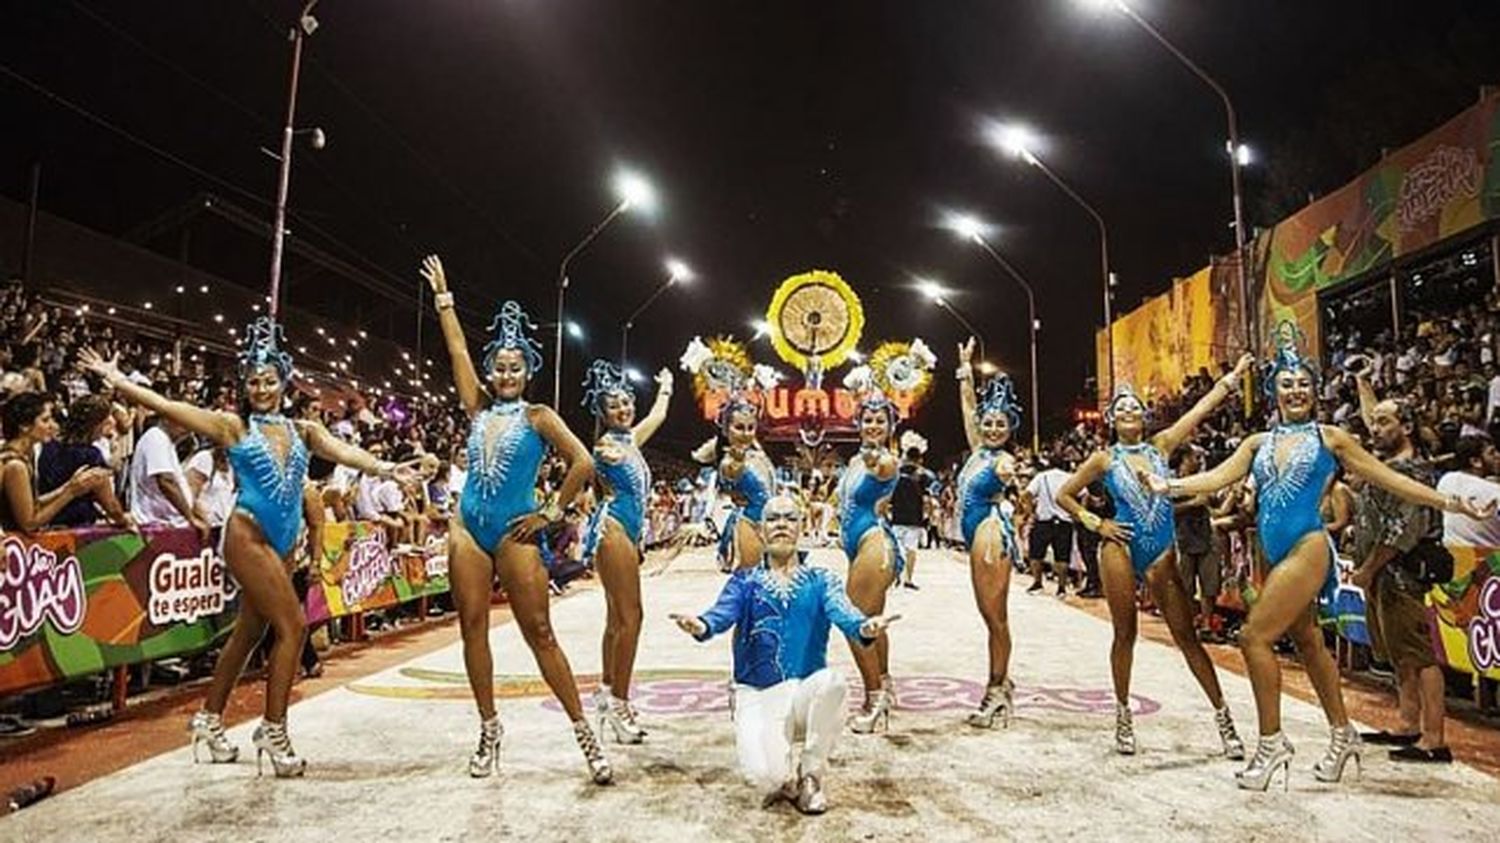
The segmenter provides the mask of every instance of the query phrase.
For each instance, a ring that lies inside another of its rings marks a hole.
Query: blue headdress
[[[1115,410],[1118,403],[1126,399],[1133,399],[1141,407],[1143,420],[1149,423],[1150,415],[1146,403],[1130,384],[1122,382],[1116,385],[1113,395],[1105,409],[1104,416],[1106,423],[1113,427],[1115,416]]]
[[[985,415],[998,412],[1006,415],[1011,429],[1019,429],[1022,419],[1022,407],[1018,401],[1010,377],[1004,373],[999,373],[989,379],[979,391],[977,406],[977,417],[982,419]]]
[[[584,382],[585,392],[582,405],[586,407],[597,417],[603,414],[606,397],[611,394],[624,394],[634,401],[634,392],[627,377],[617,365],[605,360],[595,360],[587,371]]]
[[[1306,337],[1296,324],[1289,320],[1284,320],[1277,325],[1272,337],[1275,344],[1275,357],[1264,366],[1263,389],[1267,398],[1274,399],[1278,374],[1284,372],[1306,371],[1311,377],[1316,388],[1319,381],[1318,367],[1315,359],[1305,355]]]
[[[899,413],[896,405],[884,391],[877,389],[873,389],[861,396],[858,407],[858,418],[868,411],[882,412],[886,414],[889,432],[894,436],[899,420]]]
[[[251,323],[246,329],[238,358],[241,377],[245,378],[266,365],[274,367],[283,383],[290,382],[293,365],[290,355],[280,349],[284,339],[282,326],[266,315]]]
[[[519,350],[523,353],[529,376],[534,376],[541,370],[543,363],[541,344],[532,337],[531,333],[537,326],[515,300],[507,300],[501,306],[488,329],[492,338],[484,348],[483,368],[486,373],[493,369],[494,359],[497,353],[504,350]]]
[[[727,395],[718,412],[716,421],[719,428],[727,437],[733,416],[736,412],[749,411],[759,419],[760,407],[750,397],[748,393],[739,389],[733,389]]]

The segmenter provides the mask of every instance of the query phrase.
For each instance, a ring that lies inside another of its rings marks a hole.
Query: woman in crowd
[[[494,703],[492,654],[489,639],[489,612],[492,583],[497,576],[507,595],[513,614],[544,678],[566,712],[595,784],[608,784],[613,772],[586,718],[573,673],[551,627],[549,575],[539,546],[592,477],[594,464],[587,449],[552,408],[524,401],[524,390],[543,364],[531,321],[515,301],[505,301],[490,328],[493,335],[483,351],[483,381],[470,356],[441,261],[431,255],[424,260],[421,274],[430,283],[451,362],[458,398],[470,418],[467,474],[457,516],[449,525],[450,584],[459,615],[466,671],[481,719],[480,739],[468,766],[470,776],[485,777],[498,768],[502,730]],[[568,465],[555,500],[539,510],[536,498],[537,479],[549,444]]]
[[[1247,354],[1174,424],[1147,438],[1145,404],[1128,384],[1119,384],[1104,414],[1116,440],[1108,449],[1094,452],[1059,489],[1058,502],[1077,524],[1105,539],[1099,550],[1100,574],[1114,630],[1110,659],[1116,703],[1115,750],[1127,756],[1137,752],[1130,703],[1130,684],[1137,629],[1136,592],[1144,583],[1193,675],[1213,706],[1216,725],[1227,758],[1243,759],[1245,748],[1237,733],[1212,662],[1195,631],[1192,598],[1178,572],[1173,502],[1145,490],[1136,475],[1147,471],[1166,476],[1173,453],[1191,438],[1199,424],[1229,398],[1254,359]],[[1116,512],[1112,519],[1102,519],[1082,505],[1078,495],[1101,477]],[[1206,506],[1207,494],[1194,502]]]
[[[1012,568],[1021,561],[1016,528],[1011,518],[1007,499],[1017,493],[1017,463],[1006,447],[1021,421],[1021,407],[1016,400],[1010,378],[1002,373],[990,378],[980,395],[975,392],[972,360],[975,341],[972,337],[958,348],[959,365],[956,369],[966,440],[971,452],[956,480],[959,523],[964,546],[968,549],[971,580],[975,600],[987,630],[989,671],[986,690],[978,709],[967,718],[971,726],[990,729],[997,721],[1007,725],[1013,712],[1013,684],[1009,675],[1012,641],[1008,625],[1007,601]]]
[[[86,395],[74,401],[62,426],[61,437],[43,443],[37,461],[37,489],[44,494],[60,489],[79,470],[86,467],[96,467],[111,473],[107,455],[96,443],[108,440],[106,430],[114,425],[110,402],[99,396]],[[46,523],[51,526],[70,527],[95,524],[99,519],[101,509],[114,526],[131,526],[132,522],[115,493],[112,475],[110,483],[99,483],[91,493],[74,499],[65,505]]]
[[[110,385],[118,397],[147,408],[226,449],[239,486],[233,510],[220,535],[221,553],[241,591],[240,607],[234,630],[220,652],[204,707],[189,722],[195,756],[199,744],[205,744],[213,763],[234,762],[239,752],[223,733],[222,712],[250,654],[270,627],[276,635],[268,666],[263,719],[253,736],[258,768],[264,755],[269,757],[276,777],[302,776],[307,766],[289,741],[286,725],[288,700],[304,639],[304,617],[289,575],[290,558],[303,527],[303,494],[309,451],[367,472],[391,476],[398,468],[338,439],[318,422],[294,421],[281,414],[284,398],[292,377],[292,358],[281,350],[281,326],[264,317],[247,328],[239,358],[243,395],[240,414],[205,409],[170,399],[129,379],[118,367],[118,357],[107,360],[89,348],[79,353],[82,365]]]
[[[647,502],[652,488],[651,472],[640,450],[665,420],[673,386],[672,372],[664,369],[656,375],[657,395],[649,413],[636,424],[634,391],[621,369],[606,361],[595,361],[586,376],[584,403],[602,427],[594,449],[595,472],[604,489],[590,525],[591,544],[597,542],[593,562],[606,595],[607,613],[603,637],[601,682],[594,699],[602,731],[606,722],[620,743],[640,743],[647,734],[637,722],[628,698],[643,616],[640,579]]]
[[[1291,635],[1331,727],[1331,743],[1312,771],[1319,781],[1338,782],[1351,758],[1359,765],[1360,739],[1345,710],[1337,666],[1326,649],[1316,623],[1316,600],[1330,598],[1336,582],[1332,547],[1320,514],[1320,503],[1339,463],[1358,476],[1416,504],[1483,519],[1494,513],[1493,504],[1482,509],[1457,496],[1445,496],[1388,468],[1342,429],[1315,420],[1318,375],[1315,363],[1303,355],[1295,326],[1284,322],[1276,332],[1277,353],[1266,372],[1264,391],[1277,406],[1278,420],[1271,430],[1249,436],[1228,459],[1207,472],[1170,480],[1154,472],[1140,475],[1152,492],[1180,497],[1212,493],[1253,472],[1257,488],[1256,526],[1270,570],[1241,630],[1240,640],[1257,705],[1259,739],[1255,754],[1236,780],[1240,788],[1264,790],[1277,771],[1288,772],[1295,749],[1280,729],[1281,674],[1274,644],[1283,635]]]
[[[861,450],[847,464],[838,486],[841,545],[850,563],[847,586],[849,601],[871,618],[884,613],[887,592],[902,572],[903,559],[900,546],[882,510],[895,488],[900,465],[892,446],[898,419],[896,407],[885,394],[873,390],[860,401],[857,415]],[[851,719],[851,729],[857,733],[870,733],[882,726],[887,727],[895,699],[889,676],[889,638],[883,632],[873,647],[857,646],[850,647],[866,692],[862,710]]]
[[[91,505],[90,498],[114,501],[112,488],[113,476],[109,469],[81,461],[58,486],[37,495],[35,454],[57,438],[58,426],[53,416],[51,401],[39,393],[24,392],[11,397],[0,409],[0,434],[5,439],[0,448],[0,521],[0,530],[33,532],[47,526],[73,502]],[[115,500],[111,517],[125,524],[125,515]]]

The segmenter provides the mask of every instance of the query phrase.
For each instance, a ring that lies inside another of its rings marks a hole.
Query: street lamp
[[[295,127],[296,100],[299,86],[301,58],[304,40],[316,30],[318,22],[310,13],[319,0],[307,0],[291,33],[293,48],[286,116],[282,134],[277,191],[273,218],[272,237],[272,252],[269,282],[268,311],[271,318],[276,319],[279,303],[279,292],[284,246],[286,208],[288,195],[293,137],[298,133]],[[324,137],[321,130],[312,130],[314,147],[322,148]]]
[[[953,215],[948,218],[947,227],[957,235],[982,248],[1004,271],[1018,282],[1026,293],[1028,309],[1031,429],[1033,453],[1039,453],[1039,434],[1038,377],[1037,354],[1038,348],[1037,333],[1041,325],[1036,313],[1033,287],[1027,279],[989,243],[984,234],[989,227],[977,218],[969,215]]]
[[[1108,381],[1105,387],[1105,395],[1112,392],[1115,379],[1115,365],[1113,340],[1111,291],[1113,276],[1110,270],[1107,228],[1101,215],[1036,155],[1036,142],[1030,130],[1018,125],[994,125],[989,131],[989,140],[996,147],[1036,168],[1089,214],[1099,230],[1104,324]],[[989,247],[981,235],[974,241]]]
[[[695,279],[696,275],[686,263],[674,257],[665,260],[664,265],[667,272],[666,279],[636,308],[622,325],[622,341],[620,357],[620,367],[626,367],[628,347],[628,336],[634,322],[648,306],[652,304],[667,288],[679,283],[686,283]]]
[[[623,171],[616,175],[613,186],[618,202],[564,257],[560,264],[557,279],[557,324],[559,328],[555,338],[554,361],[554,385],[553,408],[561,408],[561,391],[563,360],[563,337],[562,326],[566,325],[565,310],[565,300],[569,279],[567,273],[569,264],[620,215],[634,208],[650,214],[655,204],[655,194],[650,184],[644,178],[633,172]]]
[[[1222,102],[1226,114],[1228,138],[1226,146],[1230,163],[1236,249],[1236,269],[1246,341],[1253,349],[1257,344],[1253,335],[1254,323],[1251,313],[1246,271],[1246,236],[1243,208],[1241,168],[1249,163],[1249,149],[1240,143],[1234,106],[1226,90],[1171,42],[1154,26],[1139,14],[1124,0],[1078,0],[1086,5],[1096,8],[1112,7],[1130,19],[1177,59],[1212,90]]]

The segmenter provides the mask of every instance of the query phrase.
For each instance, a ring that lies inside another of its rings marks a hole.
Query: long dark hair
[[[68,444],[89,444],[92,440],[95,431],[109,417],[111,409],[110,402],[101,396],[87,395],[79,398],[70,406],[61,431],[61,440]]]

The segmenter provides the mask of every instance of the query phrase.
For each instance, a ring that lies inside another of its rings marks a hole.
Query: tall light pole
[[[948,299],[949,290],[936,281],[926,278],[919,278],[916,283],[918,291],[931,302],[952,315],[979,344],[981,362],[987,361],[986,344],[986,339],[982,332],[975,328],[963,314],[952,306]]]
[[[628,337],[635,320],[663,293],[674,284],[689,282],[695,278],[695,274],[687,264],[676,258],[668,258],[664,264],[668,274],[666,278],[631,314],[622,325],[620,364],[622,370],[627,366]]]
[[[983,234],[989,227],[977,218],[969,215],[956,215],[949,218],[946,224],[957,235],[979,246],[1009,275],[1021,285],[1026,294],[1028,307],[1031,423],[1032,453],[1039,453],[1039,400],[1037,356],[1038,350],[1037,333],[1041,326],[1036,314],[1034,290],[1027,278],[1012,264],[993,248]]]
[[[277,317],[279,306],[279,292],[284,246],[286,209],[289,185],[293,138],[296,133],[295,122],[296,103],[300,79],[300,64],[304,40],[316,30],[318,22],[310,13],[319,0],[307,0],[290,35],[293,46],[286,116],[280,150],[278,182],[272,229],[272,252],[269,276],[268,313],[273,320]],[[321,131],[314,135],[315,146],[321,146]]]
[[[1246,235],[1243,211],[1241,167],[1248,162],[1248,151],[1239,141],[1236,112],[1227,91],[1124,0],[1087,0],[1087,4],[1096,7],[1111,6],[1134,22],[1210,88],[1221,101],[1226,113],[1228,138],[1227,145],[1230,163],[1236,251],[1236,267],[1245,339],[1252,350],[1257,347],[1246,272]]]
[[[1034,152],[1034,142],[1028,130],[1018,126],[1000,126],[992,131],[990,141],[1005,151],[1036,168],[1078,205],[1083,208],[1096,224],[1099,233],[1104,327],[1108,380],[1103,391],[1106,396],[1113,392],[1115,380],[1115,360],[1113,340],[1111,295],[1113,278],[1110,268],[1107,225],[1101,215],[1069,185],[1041,160]]]
[[[649,210],[654,201],[654,191],[646,181],[637,175],[626,172],[616,176],[614,185],[619,201],[608,214],[597,223],[561,260],[557,278],[557,328],[554,353],[554,383],[553,406],[560,411],[564,344],[565,308],[566,291],[569,284],[568,268],[573,259],[598,237],[618,216],[633,208]]]

